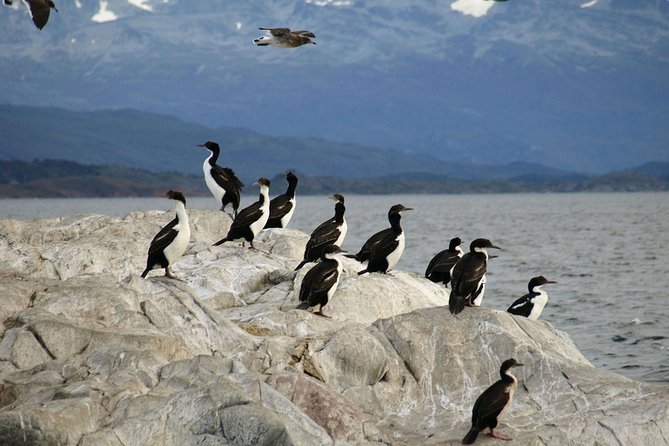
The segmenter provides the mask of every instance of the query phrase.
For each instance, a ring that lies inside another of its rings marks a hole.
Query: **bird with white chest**
[[[389,210],[388,217],[391,227],[377,234],[383,235],[370,249],[367,268],[358,272],[358,275],[374,272],[379,272],[385,274],[392,270],[401,257],[405,247],[405,235],[402,227],[400,223],[401,219],[401,213],[405,211],[413,210],[413,208],[406,207],[401,204],[395,204]],[[377,237],[376,233],[372,238]],[[369,239],[366,245],[370,243]]]
[[[531,320],[537,320],[541,314],[548,300],[548,296],[546,292],[540,288],[546,284],[557,283],[557,282],[548,280],[543,276],[532,277],[528,284],[528,289],[529,293],[519,298],[511,304],[511,305],[506,311],[512,314],[526,317]]]
[[[220,210],[224,211],[227,206],[231,205],[233,209],[233,216],[236,217],[240,202],[240,193],[244,185],[237,177],[234,171],[227,167],[222,167],[216,164],[220,154],[220,147],[216,142],[208,141],[197,146],[207,149],[210,153],[209,157],[203,162],[203,171],[206,185],[212,194],[220,205]]]
[[[250,249],[256,249],[252,241],[265,226],[269,218],[270,211],[269,202],[270,204],[269,193],[270,180],[261,177],[254,185],[260,186],[260,192],[258,201],[243,209],[233,221],[226,236],[214,244],[215,247],[229,241],[242,240],[242,246],[245,242],[250,242]]]
[[[191,232],[188,217],[185,206],[186,202],[184,195],[178,191],[171,190],[167,192],[166,197],[175,202],[176,214],[175,218],[158,232],[151,242],[148,252],[146,267],[141,276],[144,278],[152,269],[165,268],[165,276],[175,278],[168,267],[182,256],[185,251],[190,240]]]

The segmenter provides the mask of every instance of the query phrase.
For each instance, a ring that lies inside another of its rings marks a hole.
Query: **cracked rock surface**
[[[0,220],[0,444],[106,446],[155,445],[336,445],[344,444],[437,445],[458,444],[469,428],[470,411],[477,396],[498,377],[500,362],[512,356],[526,365],[514,371],[520,382],[511,410],[499,428],[524,445],[663,445],[669,440],[669,387],[642,383],[593,367],[568,337],[545,321],[533,321],[485,308],[468,309],[454,317],[447,310],[448,291],[412,273],[356,275],[361,265],[344,258],[344,279],[326,310],[329,319],[296,309],[301,281],[311,264],[296,272],[308,235],[289,229],[274,229],[261,232],[254,252],[235,243],[212,247],[227,231],[231,219],[222,212],[189,210],[193,235],[187,253],[171,267],[180,280],[164,278],[160,269],[141,280],[148,244],[159,228],[173,218],[173,212],[137,212],[122,219],[99,216],[70,217],[32,221]],[[476,444],[500,444],[482,434]]]

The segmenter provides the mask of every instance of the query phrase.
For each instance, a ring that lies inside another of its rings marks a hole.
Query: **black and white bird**
[[[207,149],[210,153],[209,157],[203,162],[203,171],[206,184],[212,194],[220,205],[220,210],[224,211],[229,204],[232,205],[234,218],[236,217],[240,202],[240,192],[244,185],[237,177],[235,173],[232,169],[226,167],[222,167],[216,164],[220,153],[220,147],[216,142],[208,141],[197,146]]]
[[[345,210],[344,197],[340,194],[335,194],[329,198],[336,201],[335,208],[335,215],[318,226],[312,233],[306,245],[303,259],[295,269],[298,270],[308,262],[313,262],[320,258],[325,247],[333,244],[341,247],[347,232],[347,225],[345,217]]]
[[[538,319],[546,304],[548,299],[547,293],[540,288],[544,285],[557,282],[548,280],[543,276],[532,277],[528,284],[528,289],[529,293],[516,300],[507,310],[510,313],[515,315],[527,317],[529,319],[534,320]]]
[[[470,430],[462,440],[462,444],[468,445],[473,444],[480,432],[488,428],[490,436],[496,438],[504,440],[512,440],[509,436],[493,431],[499,424],[503,417],[508,411],[511,405],[517,385],[517,379],[508,371],[512,368],[524,365],[512,358],[504,361],[501,366],[500,371],[501,379],[496,382],[488,388],[477,398],[472,411],[472,426]]]
[[[41,30],[47,24],[50,14],[51,9],[58,11],[52,0],[22,0],[28,4],[34,25]],[[5,5],[12,5],[14,1],[10,0],[4,0]]]
[[[305,275],[301,283],[299,297],[300,303],[296,309],[306,309],[313,306],[319,305],[319,310],[314,313],[323,316],[327,317],[323,312],[323,308],[329,301],[335,293],[342,274],[342,266],[340,262],[337,258],[337,254],[342,252],[340,248],[336,245],[328,245],[323,250],[321,256],[321,261],[311,268]]]
[[[233,221],[225,238],[218,241],[213,246],[217,246],[228,241],[242,240],[242,246],[245,241],[250,242],[250,248],[255,249],[253,241],[256,236],[265,226],[269,217],[269,191],[270,181],[265,178],[261,178],[253,185],[260,185],[260,191],[259,200],[240,211]]]
[[[259,29],[268,33],[268,36],[262,36],[253,40],[254,43],[258,46],[266,46],[270,45],[282,48],[295,48],[307,44],[317,44],[311,39],[315,38],[315,33],[306,30],[292,31],[288,28],[259,28]]]
[[[166,197],[175,202],[176,214],[175,218],[158,232],[151,242],[149,247],[146,268],[140,276],[144,278],[152,269],[164,268],[166,277],[174,278],[169,268],[169,266],[182,256],[186,249],[190,239],[191,232],[188,217],[185,206],[186,202],[184,195],[178,191],[171,190],[167,192]]]
[[[288,172],[286,176],[288,187],[285,194],[279,195],[270,201],[270,215],[265,227],[266,228],[285,228],[291,219],[295,210],[296,204],[296,196],[295,196],[298,179],[292,172]]]
[[[462,241],[458,236],[450,240],[448,249],[443,250],[435,255],[431,260],[426,268],[425,277],[436,283],[443,283],[445,286],[448,285],[451,279],[451,271],[455,264],[461,259],[464,254],[461,247]]]
[[[401,204],[396,204],[391,207],[388,213],[388,217],[391,227],[384,231],[384,235],[371,249],[368,261],[367,268],[358,272],[358,275],[374,272],[387,273],[397,264],[404,250],[405,244],[405,235],[400,223],[401,217],[401,213],[413,209],[406,207]]]
[[[482,301],[485,289],[486,279],[485,275],[487,268],[488,254],[486,248],[502,249],[492,244],[488,239],[479,238],[471,242],[470,247],[470,252],[466,253],[454,266],[451,273],[451,291],[449,299],[449,309],[451,313],[456,314],[460,313],[466,306],[480,306]]]

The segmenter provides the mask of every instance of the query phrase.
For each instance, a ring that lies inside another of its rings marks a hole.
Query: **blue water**
[[[432,255],[444,248],[451,237],[460,236],[467,244],[478,236],[488,238],[504,249],[489,264],[488,282],[484,305],[503,310],[516,298],[526,293],[527,282],[532,276],[543,275],[559,284],[546,286],[549,302],[541,317],[570,334],[586,357],[594,364],[636,379],[669,382],[669,317],[668,302],[669,272],[664,251],[669,245],[669,193],[618,193],[580,194],[535,194],[346,196],[347,218],[349,229],[343,248],[355,252],[369,235],[387,226],[386,212],[391,205],[400,203],[416,209],[405,214],[402,223],[406,233],[406,250],[396,269],[423,272]],[[171,208],[166,200],[158,198],[127,198],[123,199],[38,199],[0,200],[0,218],[28,219],[88,213],[124,216],[130,211]],[[323,196],[298,197],[298,207],[290,226],[307,232],[332,215],[334,202]],[[193,198],[188,200],[188,208],[217,209],[213,198]],[[249,204],[256,197],[244,196],[242,206]]]

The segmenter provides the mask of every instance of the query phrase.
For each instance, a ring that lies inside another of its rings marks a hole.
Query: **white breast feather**
[[[399,261],[405,247],[405,239],[404,230],[397,236],[396,240],[398,244],[396,248],[393,252],[389,253],[386,258],[388,265],[387,271],[390,271],[397,263]]]
[[[547,302],[547,295],[545,291],[540,291],[539,295],[532,298],[531,301],[533,306],[529,315],[528,314],[528,319],[537,320],[542,312]]]
[[[287,227],[287,226],[291,219],[296,207],[296,200],[293,196],[290,201],[292,205],[290,211],[285,215],[281,218],[281,227],[283,228]]]
[[[208,188],[212,194],[216,199],[220,206],[225,193],[225,189],[218,185],[214,179],[211,173],[211,165],[209,164],[209,160],[213,154],[204,161],[203,165],[203,169],[205,181]]]
[[[340,234],[334,244],[340,247],[341,247],[342,244],[345,238],[347,231],[347,223],[345,217],[342,224],[340,228]]]
[[[185,209],[180,202],[177,206],[177,214],[179,218],[179,223],[173,228],[178,231],[178,233],[174,240],[163,251],[168,263],[171,264],[183,255],[189,243],[191,233],[188,218]]]

